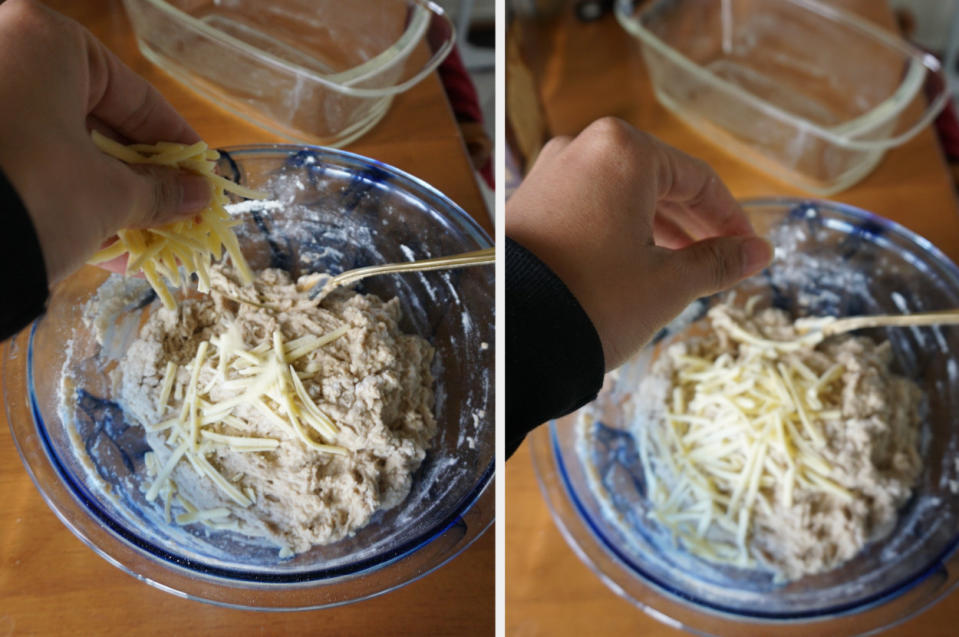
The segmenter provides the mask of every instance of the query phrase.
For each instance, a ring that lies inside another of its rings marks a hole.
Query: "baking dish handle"
[[[873,140],[858,140],[854,138],[847,138],[837,137],[836,143],[842,147],[859,150],[882,151],[898,146],[908,141],[918,134],[924,128],[935,120],[946,105],[950,97],[945,74],[939,61],[930,54],[923,54],[922,63],[927,72],[924,80],[935,78],[934,97],[929,97],[928,105],[922,115],[909,129],[893,137]]]
[[[365,98],[375,98],[395,95],[404,92],[421,81],[441,64],[453,49],[456,41],[455,27],[449,17],[441,7],[427,0],[414,0],[409,22],[417,35],[417,42],[426,40],[432,54],[429,60],[411,77],[397,84],[385,87],[365,88],[354,86],[367,78],[361,76],[345,82],[337,87],[337,91],[346,95]]]

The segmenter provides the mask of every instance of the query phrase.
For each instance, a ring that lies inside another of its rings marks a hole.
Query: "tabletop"
[[[433,634],[484,635],[493,633],[494,601],[494,532],[489,530],[457,558],[435,572],[397,591],[363,602],[330,610],[284,613],[262,613],[225,609],[182,599],[150,587],[102,560],[78,539],[49,510],[20,463],[4,414],[0,411],[0,489],[4,504],[0,509],[0,636],[30,634],[126,635],[151,633],[224,635],[271,634],[405,635]],[[466,210],[492,236],[492,225],[471,170],[465,146],[436,73],[397,98],[383,120],[371,131],[346,149],[391,164],[432,184]],[[85,25],[132,68],[153,83],[211,146],[282,141],[201,99],[155,67],[139,54],[120,0],[51,0],[48,4]]]
[[[754,171],[697,136],[655,101],[640,54],[611,15],[590,24],[577,23],[569,14],[536,28],[534,35],[549,53],[527,61],[538,80],[548,127],[553,134],[574,135],[594,119],[606,115],[615,115],[710,163],[738,198],[781,195],[808,195]],[[508,635],[643,635],[647,637],[669,637],[684,634],[655,620],[612,592],[570,549],[555,526],[536,483],[527,442],[506,464],[506,511],[499,514],[506,518],[506,626]],[[954,188],[935,135],[929,128],[908,143],[889,152],[874,173],[855,186],[830,198],[883,214],[932,240],[954,261],[959,262],[959,216]],[[955,635],[959,609],[959,593],[954,593],[928,611],[885,634],[937,636]],[[886,4],[869,0],[843,0],[838,3],[890,27],[893,20]]]

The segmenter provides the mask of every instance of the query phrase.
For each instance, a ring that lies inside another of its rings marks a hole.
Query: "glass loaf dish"
[[[435,4],[422,0],[282,0],[271,3],[246,0],[123,0],[142,54],[195,92],[256,125],[288,140],[337,147],[350,143],[370,130],[386,113],[394,96],[408,89],[432,72],[451,51],[455,40],[452,23]]]
[[[888,150],[910,139],[934,119],[949,98],[939,61],[860,17],[815,0],[656,0],[648,4],[617,0],[616,15],[622,26],[639,41],[653,88],[659,102],[707,139],[773,177],[822,196],[846,189],[870,173]],[[924,104],[922,89],[928,82],[929,102]]]

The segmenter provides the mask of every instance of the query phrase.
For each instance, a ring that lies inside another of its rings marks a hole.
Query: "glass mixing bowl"
[[[635,390],[660,348],[676,339],[724,295],[698,300],[620,370],[608,376],[598,399],[588,408],[595,421],[571,415],[540,428],[529,438],[538,479],[554,518],[569,544],[611,589],[651,615],[674,626],[705,634],[746,635],[858,634],[890,626],[926,608],[955,587],[959,565],[954,554],[959,538],[959,382],[955,352],[959,352],[959,327],[887,328],[859,332],[892,342],[895,370],[920,384],[928,402],[921,433],[922,474],[891,535],[871,543],[854,559],[831,571],[780,586],[765,572],[718,567],[671,546],[660,529],[646,518],[645,479],[633,436],[620,407],[624,396]],[[735,286],[741,299],[758,292],[768,304],[801,315],[901,314],[959,307],[959,270],[928,241],[887,220],[852,207],[824,201],[772,199],[747,202],[744,206],[757,230],[776,244],[776,256],[769,269]]]
[[[379,513],[352,537],[281,560],[274,546],[227,532],[213,533],[163,523],[162,512],[140,492],[146,446],[142,427],[129,425],[112,396],[104,368],[125,351],[143,314],[159,306],[148,286],[139,302],[119,313],[101,349],[81,319],[84,304],[109,275],[89,266],[54,288],[46,315],[8,345],[3,362],[6,411],[13,435],[28,472],[52,509],[72,531],[105,559],[158,588],[203,601],[248,608],[317,608],[359,600],[399,587],[437,568],[468,546],[493,522],[494,276],[490,267],[377,277],[364,280],[357,288],[384,298],[399,297],[404,315],[402,330],[424,336],[437,349],[433,366],[439,434],[414,478],[411,494],[395,509]],[[314,147],[269,145],[236,147],[223,150],[218,172],[240,183],[270,193],[269,201],[238,203],[234,210],[244,222],[237,230],[243,250],[253,268],[280,267],[296,275],[313,271],[337,272],[366,265],[440,256],[489,247],[490,239],[459,207],[428,185],[392,167],[353,154]],[[75,420],[85,450],[77,455],[57,408],[61,373],[69,351],[81,394]],[[79,456],[87,457],[110,493],[99,487],[82,465]]]

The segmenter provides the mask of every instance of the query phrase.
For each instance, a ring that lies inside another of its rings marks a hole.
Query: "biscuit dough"
[[[212,293],[182,300],[175,309],[154,309],[112,376],[118,401],[133,420],[145,427],[153,455],[147,463],[152,475],[142,481],[146,490],[177,447],[169,441],[170,429],[150,430],[180,411],[191,381],[191,364],[202,342],[211,343],[199,370],[196,385],[211,405],[238,396],[243,366],[220,366],[218,346],[229,326],[247,351],[266,348],[278,329],[284,343],[309,334],[322,337],[346,328],[340,337],[291,362],[313,402],[338,428],[334,439],[316,440],[342,449],[345,453],[331,453],[307,446],[281,419],[267,417],[262,409],[242,403],[232,409],[229,418],[202,427],[214,434],[268,439],[280,442],[274,450],[245,451],[205,438],[200,452],[218,473],[253,503],[242,507],[197,470],[195,459],[181,458],[158,494],[169,514],[184,521],[271,539],[285,556],[344,538],[368,523],[375,512],[397,506],[410,491],[412,475],[421,463],[436,429],[433,411],[432,347],[419,336],[403,334],[399,328],[400,310],[397,298],[386,302],[374,296],[341,291],[327,298],[319,308],[298,291],[287,273],[270,268],[259,273],[252,286],[240,286],[233,271],[218,265],[211,270]],[[178,365],[166,410],[157,407],[168,362]],[[276,414],[284,414],[281,404],[264,399]]]

